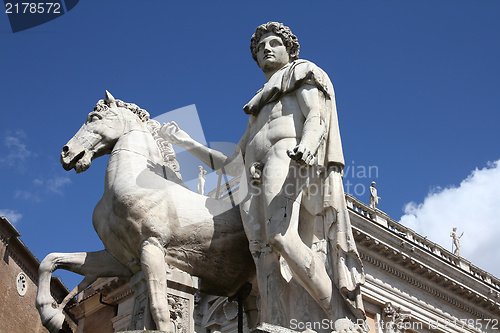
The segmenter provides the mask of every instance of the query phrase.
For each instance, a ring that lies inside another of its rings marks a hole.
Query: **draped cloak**
[[[286,94],[293,93],[304,84],[313,85],[325,95],[325,103],[321,117],[326,123],[326,135],[320,145],[316,155],[318,163],[322,171],[318,179],[314,180],[322,189],[321,194],[304,196],[308,211],[322,218],[324,226],[324,234],[321,252],[326,253],[326,266],[331,279],[356,319],[366,319],[361,296],[360,287],[364,282],[365,278],[362,263],[356,248],[344,194],[342,179],[342,172],[344,162],[333,86],[326,73],[313,63],[305,60],[295,60],[277,71],[264,86],[244,107],[245,114],[256,115],[265,105],[276,101]]]

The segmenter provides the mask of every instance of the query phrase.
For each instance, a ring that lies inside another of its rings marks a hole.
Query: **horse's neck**
[[[113,148],[108,164],[106,175],[106,185],[108,189],[112,188],[116,191],[120,188],[127,188],[130,186],[136,186],[137,178],[142,172],[149,169],[156,168],[162,164],[162,159],[158,148],[154,139],[148,130],[145,124],[132,124],[132,126],[122,135]]]

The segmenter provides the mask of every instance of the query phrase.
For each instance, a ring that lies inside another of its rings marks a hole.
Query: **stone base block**
[[[198,290],[198,280],[186,273],[173,268],[169,271],[168,282],[168,304],[172,324],[183,332],[194,332],[194,322],[193,318],[194,306],[194,295]],[[128,333],[133,332],[162,332],[155,330],[156,326],[151,314],[148,292],[148,287],[142,271],[140,271],[131,277],[130,284],[131,288],[134,292],[134,302],[129,329]]]
[[[292,330],[288,328],[283,328],[283,327],[265,323],[262,323],[250,331],[250,333],[301,333],[298,331]],[[311,331],[303,331],[306,332],[313,332]]]
[[[132,331],[120,331],[115,333],[167,333],[163,331],[153,330],[134,330]]]

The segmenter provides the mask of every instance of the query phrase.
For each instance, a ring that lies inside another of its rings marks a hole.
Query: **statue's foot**
[[[340,318],[342,319],[337,319],[334,324],[334,328],[335,330],[331,333],[364,333],[368,331],[362,326],[355,323],[349,319],[347,318]]]
[[[156,322],[157,327],[158,331],[169,333],[176,333],[179,331],[176,326],[176,325],[173,321],[169,320],[164,321]]]

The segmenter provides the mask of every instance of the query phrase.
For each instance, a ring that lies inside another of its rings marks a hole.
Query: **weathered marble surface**
[[[299,331],[292,330],[288,328],[285,328],[278,326],[266,323],[261,323],[255,328],[250,331],[250,333],[299,333]]]
[[[134,330],[130,331],[129,330],[125,331],[121,331],[116,333],[168,333],[164,331],[152,330]]]
[[[249,250],[238,209],[227,202],[214,200],[192,192],[183,185],[172,147],[157,135],[160,124],[150,119],[147,112],[136,105],[117,100],[106,91],[106,100],[100,100],[76,135],[65,145],[61,154],[61,162],[65,169],[83,172],[89,168],[93,159],[106,154],[111,154],[106,171],[104,194],[93,212],[93,225],[106,250],[97,252],[67,253],[51,253],[40,264],[39,286],[36,305],[44,325],[51,332],[58,332],[64,323],[62,310],[68,301],[98,278],[115,276],[130,277],[141,271],[144,275],[151,313],[155,323],[146,323],[146,329],[173,330],[176,323],[170,314],[167,280],[170,265],[201,278],[200,290],[209,294],[232,296],[253,277],[255,268]],[[50,281],[53,272],[59,267],[85,276],[84,280],[58,305],[50,294]]]
[[[281,23],[270,22],[257,28],[251,40],[252,56],[263,72],[267,82],[243,108],[249,116],[248,126],[232,158],[208,148],[195,141],[173,122],[164,125],[159,132],[166,140],[187,150],[213,169],[224,169],[227,174],[246,178],[246,184],[240,184],[240,212],[256,267],[260,302],[260,321],[287,327],[292,319],[317,322],[326,319],[337,322],[347,331],[359,331],[352,323],[365,318],[360,289],[364,281],[363,269],[353,238],[342,185],[342,171],[344,163],[333,88],[328,75],[313,63],[299,59],[299,46],[296,36]],[[239,155],[243,165],[233,166]]]

